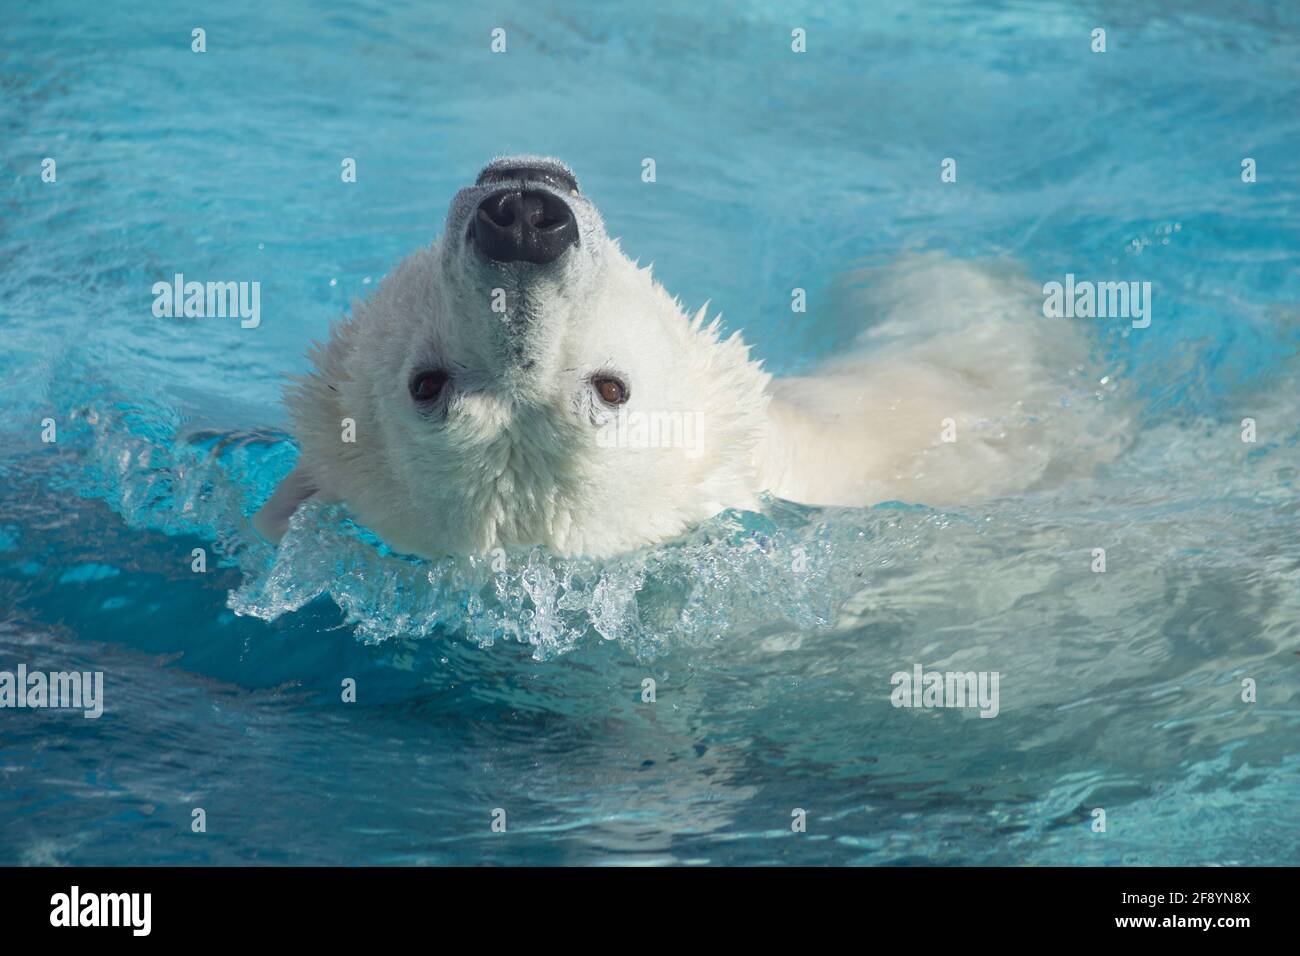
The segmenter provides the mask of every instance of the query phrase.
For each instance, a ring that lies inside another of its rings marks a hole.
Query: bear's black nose
[[[564,200],[550,192],[523,188],[506,188],[491,194],[481,202],[475,212],[472,225],[472,235],[481,254],[496,262],[527,262],[543,264],[555,261],[570,247],[577,243],[578,233],[576,221],[570,208]]]

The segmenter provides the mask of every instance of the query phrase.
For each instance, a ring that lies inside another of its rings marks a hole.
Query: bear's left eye
[[[619,378],[608,375],[599,375],[592,378],[592,385],[603,402],[608,405],[613,406],[621,405],[627,401],[629,396],[629,391],[625,383]]]
[[[427,403],[436,400],[442,393],[449,380],[448,372],[441,370],[427,370],[417,373],[410,382],[410,392],[414,400],[421,403]]]

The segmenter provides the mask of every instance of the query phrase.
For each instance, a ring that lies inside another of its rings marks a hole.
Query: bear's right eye
[[[425,370],[415,375],[412,379],[410,385],[410,392],[414,400],[420,403],[427,403],[432,402],[439,398],[448,382],[450,377],[447,372],[440,370]]]
[[[629,396],[628,388],[622,380],[616,377],[608,375],[598,375],[592,378],[592,385],[603,402],[610,406],[616,406],[624,404]]]

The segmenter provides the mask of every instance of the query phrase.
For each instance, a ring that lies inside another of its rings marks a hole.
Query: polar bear
[[[605,557],[669,539],[725,509],[759,509],[762,493],[814,505],[865,505],[897,499],[939,506],[1020,492],[1100,454],[1077,454],[1077,439],[1102,430],[1061,420],[1065,373],[1085,358],[1084,345],[1066,323],[1047,328],[1031,286],[1012,275],[924,256],[868,277],[872,297],[855,307],[871,311],[855,349],[812,374],[775,380],[753,359],[738,331],[725,336],[703,308],[692,316],[607,235],[600,215],[567,165],[548,157],[516,156],[491,161],[452,201],[441,240],[409,256],[312,353],[314,370],[288,389],[287,401],[300,451],[298,464],[254,518],[257,530],[277,542],[298,505],[309,498],[340,502],[395,549],[431,558],[537,544],[563,556]]]

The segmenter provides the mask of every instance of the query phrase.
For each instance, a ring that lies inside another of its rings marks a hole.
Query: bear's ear
[[[289,519],[299,505],[318,493],[318,488],[300,463],[278,486],[271,497],[253,517],[253,525],[259,534],[273,544],[278,544],[288,527]]]

